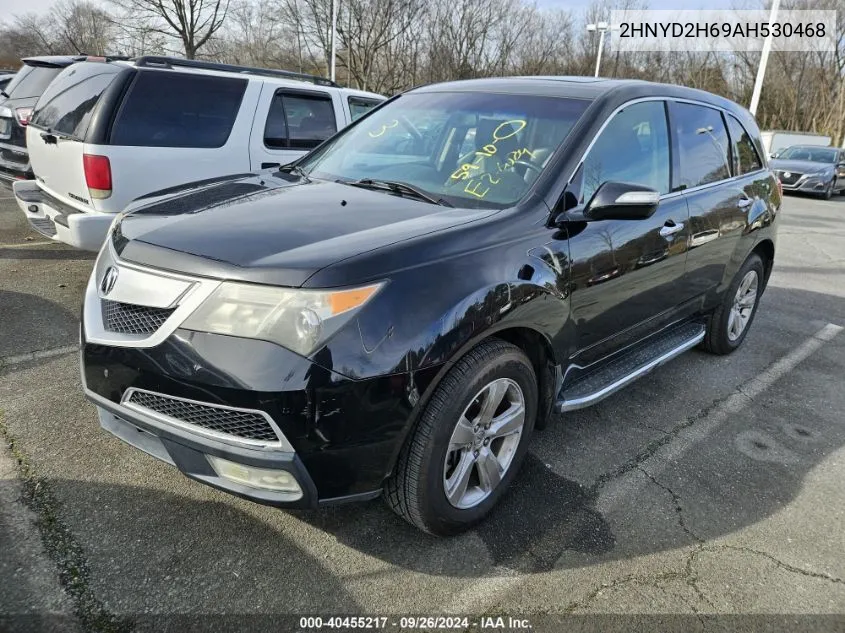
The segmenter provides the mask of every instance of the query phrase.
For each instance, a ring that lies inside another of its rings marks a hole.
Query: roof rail
[[[340,87],[336,83],[328,79],[313,75],[284,70],[268,69],[253,67],[249,67],[197,60],[191,60],[180,58],[161,56],[142,56],[134,60],[136,67],[162,67],[167,68],[180,67],[259,75],[307,81],[318,85]]]

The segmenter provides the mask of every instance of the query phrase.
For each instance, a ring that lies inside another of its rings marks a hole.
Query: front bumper
[[[152,456],[176,467],[186,476],[243,498],[266,505],[285,507],[315,507],[318,501],[317,490],[302,462],[294,452],[268,452],[235,447],[204,438],[192,437],[190,433],[179,433],[173,428],[135,411],[130,412],[86,389],[86,396],[96,404],[101,427],[130,445]],[[300,486],[301,495],[247,486],[218,475],[208,459],[209,455],[222,458],[232,462],[278,472],[284,471],[290,474]]]
[[[52,240],[64,243],[83,250],[99,251],[115,215],[110,213],[100,213],[89,210],[81,210],[64,203],[43,191],[34,180],[21,180],[13,183],[12,187],[17,203],[33,230]]]
[[[81,355],[82,384],[87,397],[99,408],[101,426],[129,444],[175,466],[187,476],[259,503],[284,507],[303,507],[370,499],[380,495],[385,478],[389,476],[410,426],[413,407],[408,396],[415,382],[409,374],[397,374],[365,380],[351,380],[272,343],[178,330],[159,345],[144,349],[108,346],[87,342],[82,332]],[[216,406],[264,412],[276,423],[288,446],[248,446],[234,438],[218,438],[188,424],[176,424],[127,405],[126,396],[133,388]],[[255,467],[289,471],[300,485],[304,497],[294,501],[265,491],[233,484],[215,476],[206,454]]]
[[[805,175],[792,184],[781,183],[785,192],[796,192],[822,194],[830,182],[830,178],[826,176],[817,176]]]

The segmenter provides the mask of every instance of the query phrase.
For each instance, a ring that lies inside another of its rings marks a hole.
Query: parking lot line
[[[19,355],[0,357],[0,368],[28,361],[50,358],[67,354],[78,351],[79,349],[78,345],[71,345],[25,353]]]
[[[40,241],[36,242],[31,242],[9,244],[0,244],[0,248],[8,248],[12,249],[21,248],[26,248],[36,246],[56,244],[58,242],[50,241]]]
[[[791,352],[776,361],[760,374],[741,385],[728,397],[701,419],[689,426],[682,428],[672,440],[660,448],[647,459],[638,466],[652,477],[656,477],[669,464],[677,460],[694,445],[712,434],[728,417],[741,411],[777,381],[842,331],[843,327],[832,324],[827,324]],[[628,499],[647,483],[636,469],[627,472],[618,478],[609,482],[603,490],[597,502],[597,510],[603,514],[612,511],[621,500]]]
[[[845,328],[838,325],[828,323],[792,351],[778,359],[758,375],[742,384],[729,396],[707,414],[690,425],[680,424],[676,427],[680,429],[672,439],[635,467],[608,481],[601,490],[595,508],[603,515],[610,513],[623,501],[632,499],[651,479],[641,477],[644,471],[653,478],[696,444],[711,435],[726,420],[744,409],[781,378],[835,337]],[[495,606],[501,596],[519,585],[526,577],[504,568],[499,576],[487,577],[471,583],[458,594],[453,602],[447,606],[444,613],[481,613]]]

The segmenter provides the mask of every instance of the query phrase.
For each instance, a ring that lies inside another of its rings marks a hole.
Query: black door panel
[[[607,220],[588,223],[583,231],[570,239],[572,318],[576,325],[579,352],[572,362],[586,366],[643,337],[659,326],[658,316],[671,316],[691,295],[684,279],[689,223],[686,202],[682,196],[675,196],[663,200],[653,216],[642,220]]]
[[[582,367],[600,360],[659,328],[664,317],[672,315],[690,296],[684,281],[686,253],[690,227],[686,202],[682,195],[670,195],[670,144],[665,101],[648,101],[629,105],[616,113],[596,140],[573,181],[573,197],[584,206],[602,183],[610,181],[631,183],[649,187],[664,196],[651,218],[634,220],[606,220],[587,222],[583,230],[570,238],[571,278],[571,314],[577,330],[574,363]]]
[[[697,295],[703,295],[709,292],[716,292],[724,276],[726,267],[731,258],[746,225],[747,214],[753,201],[745,191],[741,180],[731,180],[686,195],[690,216],[690,249],[687,259],[688,280],[690,291]]]

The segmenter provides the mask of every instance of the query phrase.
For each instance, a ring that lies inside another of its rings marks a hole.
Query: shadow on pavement
[[[29,352],[78,343],[79,338],[79,322],[78,313],[73,313],[55,302],[31,294],[0,290],[0,357],[15,356]]]
[[[25,260],[33,259],[44,260],[62,260],[83,261],[88,260],[92,261],[97,258],[97,253],[73,249],[50,250],[35,248],[0,248],[0,259]]]

